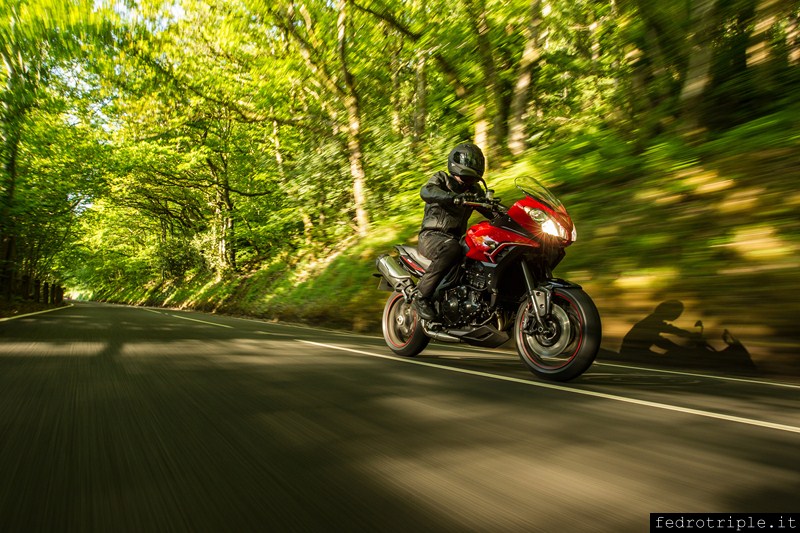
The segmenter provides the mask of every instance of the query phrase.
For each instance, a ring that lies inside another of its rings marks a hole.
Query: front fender
[[[582,289],[582,286],[564,279],[558,278],[552,278],[537,284],[537,287],[548,287],[552,289],[557,288],[567,288]]]

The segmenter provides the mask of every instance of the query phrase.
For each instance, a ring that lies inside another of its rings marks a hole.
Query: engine
[[[453,327],[466,326],[485,323],[492,314],[487,298],[487,289],[489,285],[490,275],[482,264],[478,262],[469,262],[463,272],[461,279],[462,284],[446,291],[441,303],[441,315],[446,325]]]
[[[480,262],[469,262],[466,268],[464,276],[466,283],[466,285],[475,290],[482,291],[488,287],[491,275],[488,273],[486,268]]]
[[[447,291],[442,302],[442,315],[446,323],[451,326],[462,325],[467,325],[482,321],[482,318],[488,317],[488,307],[483,300],[482,295],[479,291],[472,290],[464,285]]]

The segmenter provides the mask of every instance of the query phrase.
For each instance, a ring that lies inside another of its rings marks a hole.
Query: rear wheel
[[[581,288],[557,288],[553,290],[550,315],[545,321],[543,328],[537,328],[535,317],[532,312],[531,302],[528,298],[520,304],[515,320],[514,332],[517,350],[521,360],[534,374],[543,379],[555,381],[568,381],[582,374],[591,366],[599,350],[601,338],[601,321],[595,305],[591,299]]]
[[[396,292],[390,296],[385,305],[382,321],[383,336],[387,345],[395,354],[407,357],[417,356],[428,344],[430,339],[424,332],[417,314],[411,303],[407,302],[403,294]]]

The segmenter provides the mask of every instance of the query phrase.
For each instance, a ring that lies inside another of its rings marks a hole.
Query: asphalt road
[[[598,363],[574,383],[552,384],[539,381],[511,354],[433,343],[420,358],[394,358],[378,338],[197,313],[94,304],[78,304],[66,309],[0,322],[0,531],[413,531],[648,532],[650,513],[800,512],[800,384],[651,370]]]

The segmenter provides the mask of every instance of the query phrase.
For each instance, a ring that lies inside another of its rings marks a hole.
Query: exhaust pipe
[[[458,343],[463,342],[459,338],[444,332],[431,330],[426,321],[422,322],[423,329],[426,335],[435,340],[448,343]]]
[[[413,287],[414,283],[410,274],[403,269],[394,257],[387,255],[383,255],[377,259],[376,266],[379,272],[396,291],[404,292],[404,290]]]

